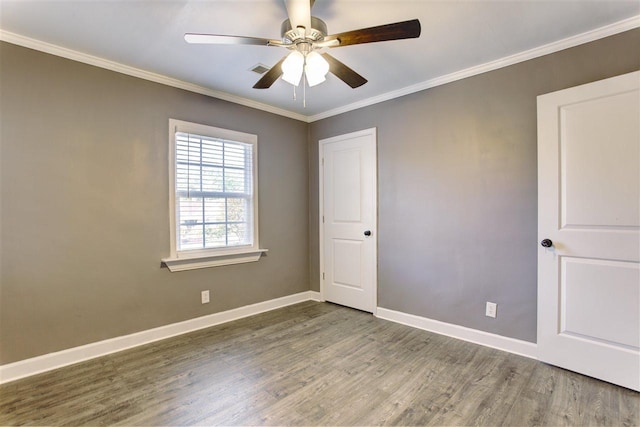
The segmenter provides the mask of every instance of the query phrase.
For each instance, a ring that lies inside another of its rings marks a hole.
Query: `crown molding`
[[[162,75],[116,62],[31,38],[0,29],[0,40],[13,44],[87,64],[150,81],[208,96],[238,104],[301,121],[308,122],[307,116],[224,92],[211,89],[181,80]]]
[[[177,79],[126,65],[38,40],[0,29],[0,40],[102,68],[166,85],[227,101],[282,116],[309,123],[428,89],[543,56],[640,27],[640,14],[626,19],[545,45],[452,73],[424,81],[419,83],[310,116],[301,114],[220,91],[215,90]]]
[[[640,27],[640,14],[636,16],[599,28],[538,47],[479,65],[438,77],[416,84],[350,104],[308,117],[308,122],[312,122],[393,99],[424,90],[505,67],[553,53]]]

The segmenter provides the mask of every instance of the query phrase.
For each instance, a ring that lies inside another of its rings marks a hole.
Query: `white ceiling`
[[[292,86],[279,80],[268,90],[251,89],[260,76],[249,69],[259,63],[271,66],[288,52],[282,48],[257,46],[190,45],[183,41],[184,32],[196,32],[274,38],[280,38],[280,24],[287,16],[283,0],[183,1],[108,1],[102,0],[60,1],[0,0],[0,25],[2,39],[13,42],[24,35],[32,46],[32,39],[186,82],[249,105],[259,103],[267,110],[271,107],[294,117],[315,118],[426,86],[435,79],[611,25],[624,21],[627,28],[639,26],[640,0],[574,0],[450,1],[316,0],[311,13],[326,22],[329,34],[416,18],[422,23],[421,38],[330,49],[330,53],[369,80],[363,87],[352,89],[332,75],[321,85],[306,90],[307,106],[303,107],[301,89],[296,102],[292,98]]]

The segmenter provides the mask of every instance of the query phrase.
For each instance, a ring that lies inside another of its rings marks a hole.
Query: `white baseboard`
[[[307,291],[222,312],[196,318],[131,334],[84,345],[0,366],[0,384],[48,371],[123,350],[179,335],[246,317],[309,300],[320,301],[320,292]]]
[[[306,301],[322,301],[320,292],[307,291],[222,312],[200,317],[131,334],[84,345],[0,366],[0,384],[5,383],[127,349],[235,320]],[[538,354],[536,344],[413,315],[378,307],[376,314],[379,318],[486,346],[536,359]]]
[[[324,302],[321,297],[321,296],[320,292],[314,291],[308,291],[309,297],[309,299],[318,302]]]
[[[379,307],[378,306],[376,316],[380,318],[424,330],[470,342],[481,345],[501,350],[533,359],[537,359],[537,345],[529,342],[511,338],[465,327],[418,316]]]

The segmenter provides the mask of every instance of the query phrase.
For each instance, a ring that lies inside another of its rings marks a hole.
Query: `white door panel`
[[[376,140],[375,129],[324,139],[319,144],[321,164],[320,196],[321,234],[321,260],[322,278],[321,293],[325,300],[373,313],[376,305],[376,166]],[[364,235],[368,231],[370,235]]]
[[[540,360],[640,391],[640,71],[538,97],[538,132],[539,238],[553,241],[552,248],[539,247],[538,268],[538,347]]]
[[[326,200],[332,207],[332,217],[335,224],[348,223],[359,223],[362,221],[361,212],[362,201],[360,197],[353,197],[360,194],[361,175],[362,163],[361,153],[359,147],[352,147],[341,149],[336,149],[332,146],[328,153],[330,162],[326,165],[331,168],[327,176],[332,178],[331,189],[333,190],[331,200]]]
[[[640,300],[640,269],[638,263],[565,257],[561,258],[561,309],[561,333],[598,339],[614,346],[636,348],[640,347],[640,312],[637,305]],[[594,321],[594,312],[608,320],[605,322]]]
[[[560,139],[562,183],[562,228],[571,227],[636,227],[640,226],[640,179],[638,175],[638,160],[640,156],[640,129],[633,123],[639,119],[633,116],[638,114],[638,94],[632,91],[615,94],[598,99],[585,101],[560,107],[561,119],[560,127],[562,134]],[[617,185],[615,191],[611,191],[610,186],[613,182]],[[617,137],[611,134],[611,129],[615,129]]]
[[[363,242],[359,240],[352,240],[332,238],[332,249],[330,257],[333,261],[331,280],[333,285],[345,286],[357,289],[362,289],[363,285],[361,270],[362,257],[363,253]]]

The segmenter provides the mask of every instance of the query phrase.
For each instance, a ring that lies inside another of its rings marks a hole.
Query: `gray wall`
[[[307,124],[293,120],[8,44],[0,46],[0,104],[1,182],[0,365],[10,362],[308,290],[308,169]],[[260,218],[260,242],[270,253],[255,263],[172,273],[160,266],[160,259],[169,255],[168,156],[168,118],[192,121],[258,135]],[[200,290],[211,289],[211,304],[200,305]]]
[[[640,29],[628,32],[543,57],[312,123],[310,129],[310,213],[309,220],[310,280],[312,289],[319,290],[317,140],[372,127],[378,128],[378,215],[378,306],[532,342],[536,340],[537,232],[536,96],[569,87],[640,69]],[[494,320],[484,316],[485,301],[498,302],[498,316]]]

